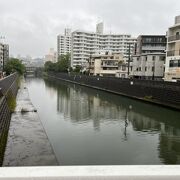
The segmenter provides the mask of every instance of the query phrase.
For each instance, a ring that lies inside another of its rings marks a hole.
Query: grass
[[[152,100],[153,98],[153,96],[145,96],[144,99],[147,100]]]
[[[11,92],[8,92],[7,97],[7,103],[11,113],[13,113],[16,107],[16,98],[13,96]]]

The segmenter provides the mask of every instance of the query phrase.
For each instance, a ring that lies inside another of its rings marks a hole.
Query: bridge
[[[26,66],[25,69],[25,76],[34,75],[35,75],[35,73],[37,69],[37,67],[31,66]]]
[[[43,69],[43,67],[28,66],[27,66],[25,66],[25,76],[29,76],[42,75]]]

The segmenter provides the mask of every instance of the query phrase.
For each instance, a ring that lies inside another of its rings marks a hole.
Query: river
[[[169,164],[180,164],[180,112],[150,104],[123,97],[97,90],[69,83],[61,81],[51,80],[46,80],[39,78],[26,78],[27,86],[32,102],[37,109],[42,122],[60,165],[146,165]]]

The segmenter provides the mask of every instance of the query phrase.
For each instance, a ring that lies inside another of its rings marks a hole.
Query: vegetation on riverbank
[[[44,71],[47,72],[51,71],[52,72],[60,72],[67,73],[69,72],[77,74],[81,72],[82,71],[82,67],[81,66],[77,66],[73,69],[70,65],[70,54],[65,54],[67,55],[63,55],[59,56],[58,61],[59,62],[54,63],[50,61],[47,61],[44,66]]]
[[[12,92],[8,92],[7,97],[7,103],[11,113],[13,113],[16,107],[16,99],[12,94]]]
[[[21,75],[25,72],[25,67],[19,59],[14,58],[10,58],[8,62],[6,63],[5,68],[6,75],[10,75],[12,73],[16,72]]]

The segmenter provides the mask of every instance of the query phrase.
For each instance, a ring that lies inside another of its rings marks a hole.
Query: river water
[[[39,78],[30,78],[26,79],[29,92],[32,102],[37,109],[41,120],[45,129],[60,165],[145,165],[168,164],[180,164],[180,112],[130,99],[101,91],[61,81],[51,80],[46,80]]]

